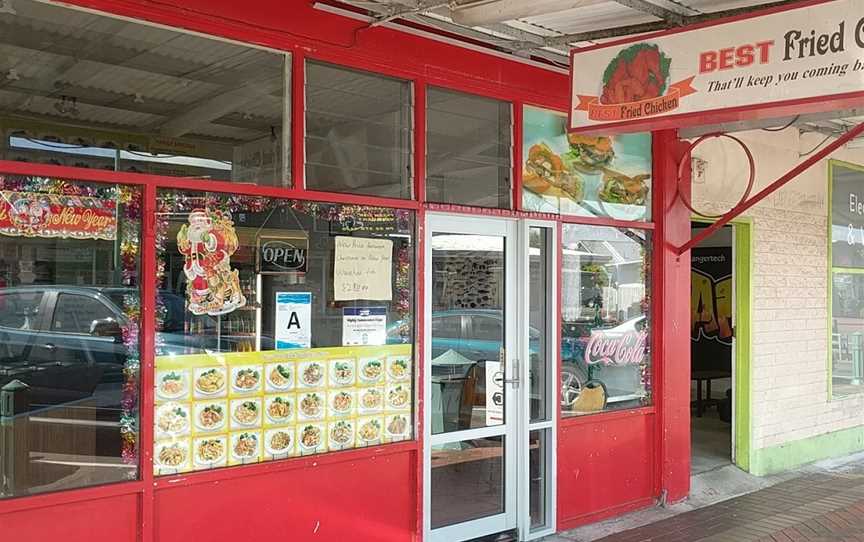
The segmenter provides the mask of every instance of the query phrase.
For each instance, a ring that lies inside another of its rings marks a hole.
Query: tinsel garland
[[[122,340],[125,348],[126,358],[123,371],[124,379],[122,390],[120,427],[121,435],[121,454],[123,462],[130,465],[138,465],[138,448],[140,365],[140,345],[139,338],[141,314],[140,295],[131,293],[123,296],[123,308],[127,321],[122,330]],[[117,199],[121,214],[120,233],[120,254],[123,286],[131,288],[140,286],[139,278],[141,211],[141,191],[138,187],[120,186]],[[137,478],[137,472],[132,471],[129,478]]]

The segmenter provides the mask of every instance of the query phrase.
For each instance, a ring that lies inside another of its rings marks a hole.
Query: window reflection
[[[89,184],[53,179],[6,176],[0,180],[0,339],[0,497],[17,496],[124,480],[137,477],[137,428],[139,351],[138,336],[140,320],[139,265],[141,191],[135,187]]]
[[[584,414],[650,404],[650,352],[648,306],[650,291],[650,232],[580,225],[563,225],[562,343],[561,398],[564,415]]]
[[[15,0],[14,8],[0,13],[0,52],[7,75],[0,96],[6,118],[0,131],[0,158],[7,160],[87,168],[282,186],[288,185],[290,138],[285,138],[287,110],[285,55],[254,48],[30,0]]]
[[[858,393],[864,388],[864,308],[861,301],[864,297],[864,274],[834,272],[832,288],[832,392],[834,396],[842,396]]]
[[[509,103],[434,87],[430,87],[427,92],[427,162],[426,197],[428,201],[434,202],[497,208],[511,208],[512,146],[512,111]]]

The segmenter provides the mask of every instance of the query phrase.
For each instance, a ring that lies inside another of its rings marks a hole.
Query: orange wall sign
[[[117,231],[116,201],[111,199],[10,191],[0,191],[0,234],[12,236],[115,240]]]

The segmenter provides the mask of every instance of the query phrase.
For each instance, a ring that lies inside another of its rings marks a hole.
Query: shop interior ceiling
[[[282,55],[160,28],[28,0],[3,0],[0,6],[0,112],[3,128],[35,122],[47,125],[109,130],[120,134],[156,135],[168,138],[192,138],[225,148],[282,133],[284,74]]]
[[[630,36],[669,29],[778,6],[796,4],[801,0],[468,0],[345,0],[340,2],[366,12],[372,26],[409,21],[452,36],[458,36],[522,58],[529,58],[564,68],[569,67],[569,50]],[[840,135],[864,119],[863,109],[808,116],[802,116],[723,124],[682,131],[682,136],[688,138],[715,131],[732,132],[758,128],[797,127],[803,132],[814,132],[832,136]]]

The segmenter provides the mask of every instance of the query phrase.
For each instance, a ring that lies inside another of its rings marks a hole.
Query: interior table
[[[731,371],[713,370],[704,370],[700,371],[691,371],[691,379],[696,381],[697,385],[696,413],[697,417],[702,417],[705,407],[715,405],[719,402],[711,398],[711,386],[712,380],[727,378],[731,378]],[[706,383],[706,396],[703,400],[703,382]]]

